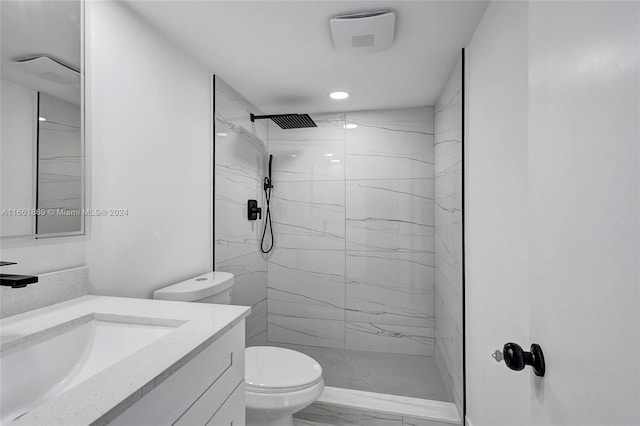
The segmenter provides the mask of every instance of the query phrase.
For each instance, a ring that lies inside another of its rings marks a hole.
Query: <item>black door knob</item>
[[[519,371],[525,368],[526,364],[532,366],[534,373],[538,376],[543,377],[545,374],[545,362],[543,353],[541,347],[537,344],[532,344],[529,352],[524,351],[520,345],[511,342],[504,345],[502,355],[507,366],[514,371]]]

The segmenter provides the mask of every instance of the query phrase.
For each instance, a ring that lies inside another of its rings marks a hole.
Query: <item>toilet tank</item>
[[[194,302],[218,304],[231,304],[231,293],[234,282],[234,275],[227,272],[214,271],[154,291],[153,296],[154,299],[165,300]]]

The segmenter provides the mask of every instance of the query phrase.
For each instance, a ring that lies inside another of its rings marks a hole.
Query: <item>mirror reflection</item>
[[[82,120],[82,12],[81,1],[4,1],[0,2],[1,27],[0,124],[1,185],[0,192],[0,234],[3,239],[22,237],[36,238],[82,234],[84,230],[84,154]]]

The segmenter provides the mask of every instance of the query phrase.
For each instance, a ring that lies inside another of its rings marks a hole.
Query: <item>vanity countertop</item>
[[[100,296],[85,296],[0,320],[0,334],[3,338],[2,350],[27,342],[29,336],[54,328],[57,333],[77,325],[76,319],[90,315],[114,316],[123,321],[129,320],[138,324],[153,324],[174,322],[181,325],[174,330],[135,353],[65,392],[48,400],[14,421],[11,425],[100,425],[108,423],[145,395],[224,333],[247,317],[251,311],[250,307]]]

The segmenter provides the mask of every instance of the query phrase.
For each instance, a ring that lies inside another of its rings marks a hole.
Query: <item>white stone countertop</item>
[[[1,352],[26,343],[32,339],[56,334],[79,325],[75,319],[91,315],[139,324],[164,325],[180,325],[166,335],[67,391],[52,398],[11,423],[11,425],[52,425],[79,426],[107,424],[218,338],[249,315],[251,307],[99,296],[85,296],[0,320]]]

